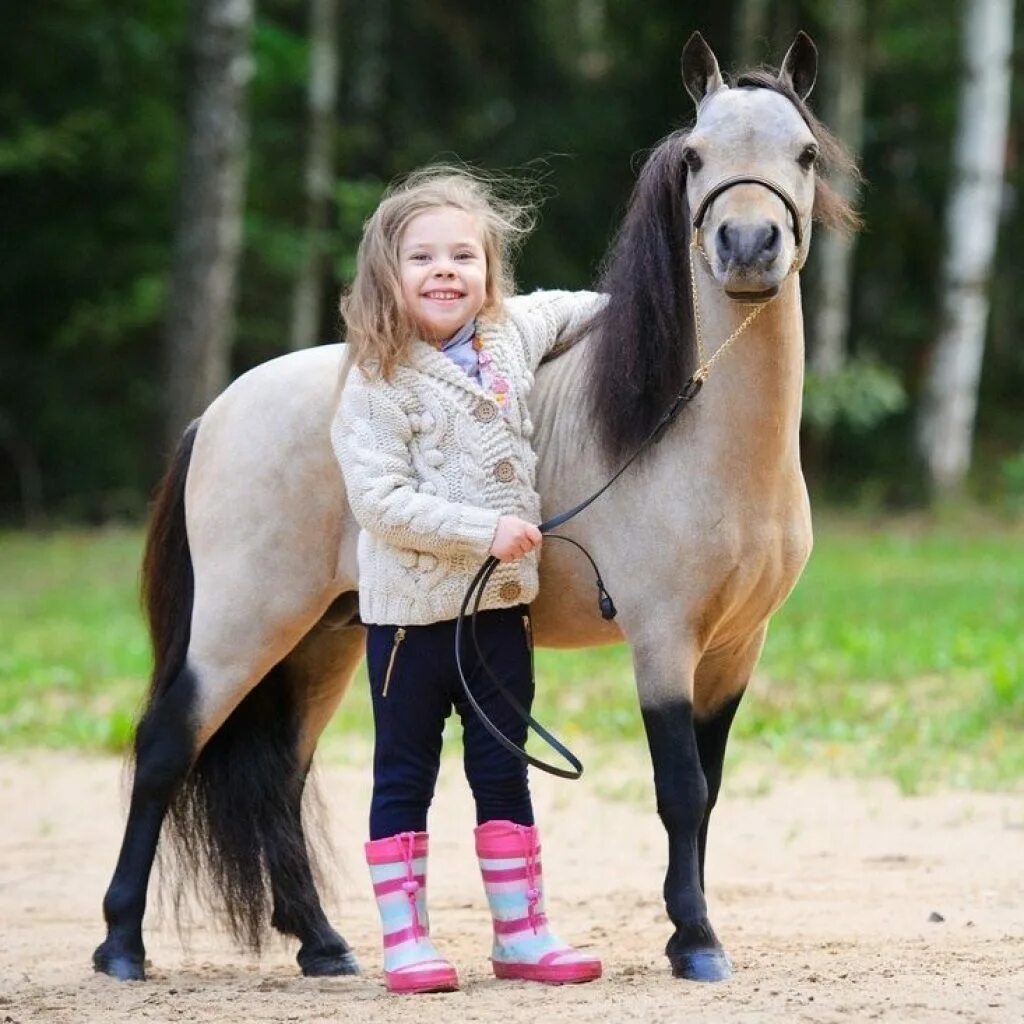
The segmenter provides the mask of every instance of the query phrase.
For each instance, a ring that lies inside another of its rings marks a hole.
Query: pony
[[[799,274],[810,240],[812,218],[843,228],[857,216],[817,172],[820,163],[846,159],[842,149],[804,104],[816,77],[817,49],[800,32],[777,73],[757,69],[727,85],[708,43],[695,32],[682,51],[682,79],[698,110],[692,127],[669,134],[649,153],[601,276],[609,303],[574,345],[540,368],[530,403],[538,455],[537,484],[546,518],[596,489],[643,440],[698,367],[701,337],[713,351],[715,370],[681,415],[604,496],[562,532],[599,554],[605,582],[618,603],[616,620],[601,618],[586,566],[562,545],[543,546],[540,593],[533,608],[535,643],[547,647],[629,644],[669,857],[663,893],[672,931],[665,950],[675,977],[723,980],[732,966],[708,918],[703,873],[709,821],[718,796],[729,729],[762,648],[769,619],[796,583],[811,549],[813,530],[798,450],[804,356]],[[357,532],[327,433],[344,382],[345,344],[290,353],[253,369],[234,382],[188,427],[157,491],[144,554],[143,595],[155,654],[148,698],[134,738],[134,777],[122,847],[103,905],[108,935],[92,956],[95,969],[121,979],[144,979],[143,925],[148,882],[162,831],[189,879],[203,881],[236,939],[257,951],[269,926],[298,940],[297,962],[306,976],[358,973],[355,955],[321,908],[302,810],[303,794],[318,738],[344,695],[365,646],[358,610]],[[765,303],[749,326],[751,303]]]

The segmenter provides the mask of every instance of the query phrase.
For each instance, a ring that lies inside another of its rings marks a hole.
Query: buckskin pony
[[[544,518],[597,489],[646,437],[700,363],[699,338],[715,368],[683,413],[610,490],[562,531],[595,552],[619,610],[613,622],[600,617],[588,564],[568,545],[544,545],[534,619],[536,644],[564,648],[628,642],[669,853],[663,894],[673,930],[666,951],[676,977],[721,980],[732,968],[706,914],[704,863],[709,818],[718,797],[728,731],[762,648],[769,619],[795,585],[812,546],[810,510],[798,452],[804,353],[799,275],[815,220],[850,227],[856,215],[825,182],[818,165],[847,158],[805,104],[818,65],[814,44],[801,32],[776,75],[759,69],[726,85],[710,47],[695,33],[682,52],[683,82],[698,107],[695,123],[659,142],[645,162],[600,283],[610,302],[584,338],[539,370],[531,401]],[[300,806],[317,739],[341,700],[364,649],[357,609],[357,532],[327,433],[344,379],[344,344],[293,353],[266,363],[236,380],[186,431],[157,494],[144,560],[144,598],[156,657],[147,703],[134,740],[135,773],[124,840],[103,907],[109,932],[93,956],[96,969],[125,980],[144,977],[143,921],[148,882],[162,827],[189,879],[206,886],[237,939],[258,950],[268,925],[299,940],[298,961],[305,975],[352,974],[359,969],[348,944],[327,920],[318,895]]]

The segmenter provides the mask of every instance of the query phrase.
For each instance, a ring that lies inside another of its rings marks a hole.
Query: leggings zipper
[[[389,660],[381,697],[386,699],[396,659],[397,652],[399,647],[406,637],[406,629],[403,627],[398,627],[395,634]]]

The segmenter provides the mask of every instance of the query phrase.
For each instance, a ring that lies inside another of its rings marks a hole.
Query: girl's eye
[[[456,258],[462,260],[473,259],[475,254],[469,251],[464,251],[456,254]]]
[[[429,254],[425,253],[415,253],[411,255],[410,259],[416,262],[423,262],[429,260],[430,258]]]

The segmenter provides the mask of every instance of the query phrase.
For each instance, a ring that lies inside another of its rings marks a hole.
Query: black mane
[[[624,461],[648,435],[697,366],[690,281],[689,251],[691,218],[686,193],[686,165],[682,156],[688,131],[680,129],[661,141],[649,156],[636,183],[627,212],[608,255],[598,288],[609,295],[609,303],[593,322],[594,333],[588,344],[587,388],[590,416],[596,427],[602,449],[613,464]]]

